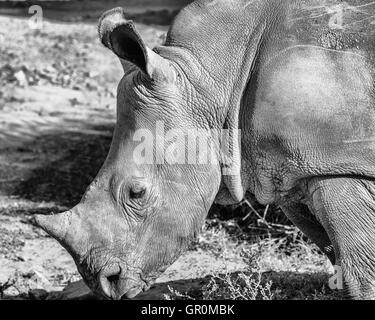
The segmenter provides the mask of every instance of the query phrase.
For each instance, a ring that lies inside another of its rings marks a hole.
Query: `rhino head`
[[[80,273],[89,287],[97,294],[110,299],[132,298],[149,287],[161,273],[177,259],[200,230],[207,214],[221,186],[222,170],[218,152],[213,148],[212,159],[206,164],[164,160],[174,151],[168,148],[165,154],[158,157],[154,155],[163,147],[155,145],[158,135],[156,124],[162,123],[165,131],[175,128],[180,130],[197,129],[206,129],[210,127],[209,117],[199,113],[199,103],[185,73],[174,60],[149,49],[136,31],[133,23],[125,19],[122,9],[116,8],[104,14],[99,22],[99,33],[102,43],[119,57],[124,70],[124,76],[118,87],[117,108],[117,122],[110,150],[104,165],[93,182],[88,188],[79,204],[71,210],[60,214],[36,217],[36,223],[57,240],[72,255]],[[208,140],[216,141],[210,130],[205,130]],[[186,145],[176,147],[176,141],[174,150],[186,151]]]

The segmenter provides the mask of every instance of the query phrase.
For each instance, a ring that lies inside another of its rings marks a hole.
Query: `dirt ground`
[[[67,285],[81,279],[71,258],[59,244],[31,223],[32,215],[63,211],[76,204],[102,164],[108,150],[115,121],[115,93],[117,84],[122,75],[120,64],[112,54],[99,44],[96,33],[96,22],[82,21],[72,23],[45,21],[42,30],[30,30],[26,18],[0,16],[0,299],[56,299]],[[201,298],[212,274],[234,274],[249,267],[241,253],[244,248],[255,250],[259,261],[256,272],[261,272],[265,280],[272,281],[272,297],[283,299],[332,299],[338,296],[328,288],[328,278],[332,270],[327,260],[293,228],[288,227],[290,232],[284,237],[272,237],[256,242],[253,237],[243,235],[244,227],[239,224],[248,212],[243,207],[238,217],[223,221],[213,214],[200,238],[157,282],[156,286],[142,298],[157,299],[176,297],[172,292],[176,290],[193,298]],[[166,25],[138,24],[138,29],[150,47],[162,42],[167,29]],[[249,232],[257,226],[248,224],[245,229]],[[85,291],[82,298],[89,298]]]

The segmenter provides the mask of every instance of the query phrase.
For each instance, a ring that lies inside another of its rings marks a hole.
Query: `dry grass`
[[[174,300],[198,299],[211,300],[286,300],[294,299],[303,300],[323,300],[342,299],[341,293],[330,290],[328,286],[328,280],[332,272],[330,264],[327,259],[314,244],[310,243],[299,230],[286,221],[280,224],[281,214],[276,208],[272,208],[268,214],[267,221],[259,221],[260,219],[249,217],[249,210],[241,213],[229,220],[223,220],[218,212],[211,212],[211,220],[207,221],[205,229],[191,250],[208,250],[216,257],[220,258],[224,261],[230,257],[240,257],[245,263],[245,267],[237,272],[231,272],[215,273],[205,279],[204,284],[200,290],[180,292],[173,287],[169,288],[170,293],[165,295],[165,299]],[[256,235],[243,231],[251,229],[259,230]],[[243,224],[243,216],[249,220],[248,224]],[[259,205],[254,202],[254,206],[259,209]]]

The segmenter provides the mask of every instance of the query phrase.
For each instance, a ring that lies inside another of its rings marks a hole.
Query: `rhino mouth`
[[[136,277],[128,275],[123,274],[120,266],[113,266],[106,269],[101,272],[98,277],[99,287],[99,291],[98,293],[106,299],[117,300],[124,298],[129,299],[133,299],[142,292],[147,291],[151,286],[151,284],[143,280],[140,276]]]
[[[147,291],[149,287],[144,284],[136,283],[133,279],[129,278],[121,278],[111,277],[107,278],[102,276],[99,281],[100,284],[101,294],[105,299],[118,300],[125,298],[128,299],[133,299],[142,292]]]

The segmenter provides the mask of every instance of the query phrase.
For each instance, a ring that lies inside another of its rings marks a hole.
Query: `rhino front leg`
[[[351,298],[358,299],[375,299],[375,181],[371,180],[350,178],[331,178],[315,178],[308,182],[309,200],[309,207],[323,226],[332,242],[337,260],[337,265],[341,267],[343,277],[345,293]]]
[[[291,222],[296,226],[312,241],[326,254],[332,264],[335,265],[335,254],[330,240],[324,228],[318,221],[311,213],[307,205],[300,203],[292,202],[288,202],[288,203],[281,205],[281,209]]]

